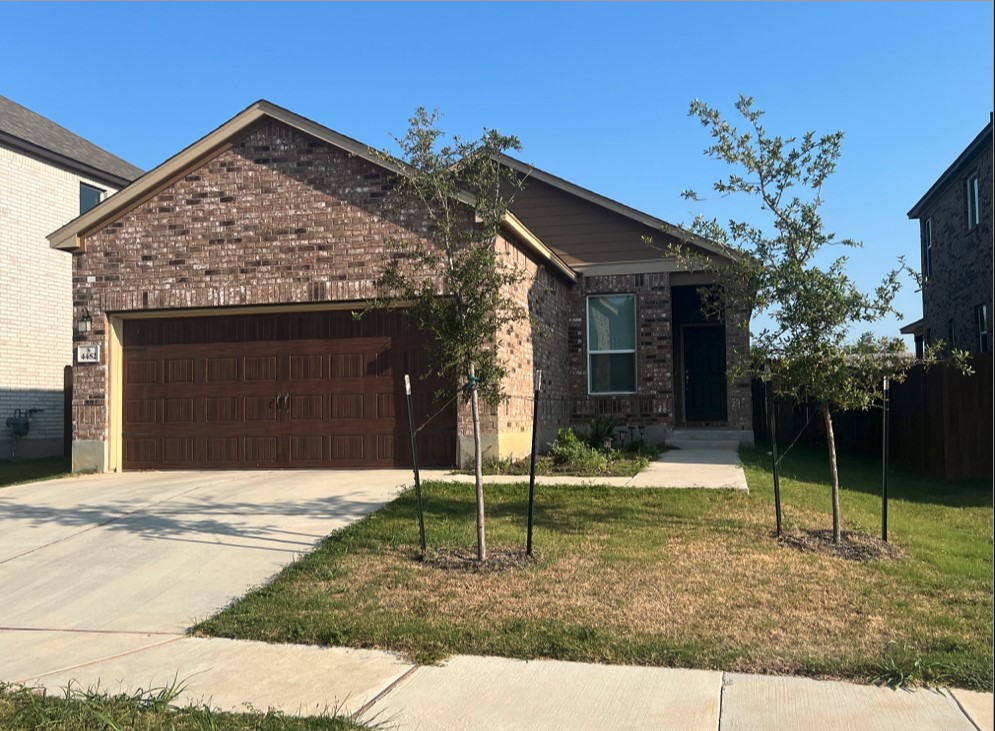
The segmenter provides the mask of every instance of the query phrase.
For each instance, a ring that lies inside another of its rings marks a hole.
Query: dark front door
[[[689,423],[718,423],[727,421],[726,391],[727,387],[726,375],[725,328],[720,325],[689,326],[683,328],[685,400],[685,421]]]
[[[129,321],[125,323],[123,357],[123,465],[125,469],[384,468],[410,466],[411,454],[403,378],[406,373],[412,375],[416,424],[422,424],[432,411],[431,397],[440,382],[419,377],[428,370],[423,337],[406,326],[399,313],[370,313],[357,322],[348,311]],[[455,409],[451,407],[418,434],[419,458],[423,465],[449,466],[455,463]]]

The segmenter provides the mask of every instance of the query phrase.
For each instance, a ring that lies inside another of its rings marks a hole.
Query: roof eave
[[[511,212],[506,212],[502,222],[507,231],[512,234],[543,261],[550,265],[571,282],[576,282],[579,275],[533,233]]]
[[[993,129],[993,124],[990,118],[989,123],[940,176],[923,196],[906,214],[909,219],[918,219],[926,206],[947,186],[951,179],[957,176],[970,159],[974,157],[982,147],[987,139],[990,146]]]
[[[539,181],[637,222],[654,230],[674,237],[703,249],[714,255],[731,259],[735,259],[735,253],[713,242],[694,234],[664,220],[638,210],[523,162],[505,154],[498,154],[498,160],[512,169],[528,177],[534,177]]]
[[[120,189],[130,184],[132,180],[120,176],[45,148],[0,130],[0,143],[28,155],[79,174],[83,177]]]
[[[130,207],[137,205],[183,172],[215,154],[239,133],[266,118],[281,122],[394,173],[405,174],[407,168],[403,163],[385,156],[364,144],[264,100],[254,103],[234,117],[144,175],[138,180],[48,236],[51,248],[73,250],[80,248],[80,241],[90,233],[105,225]]]

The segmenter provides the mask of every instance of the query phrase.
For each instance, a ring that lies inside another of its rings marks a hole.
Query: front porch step
[[[666,441],[666,446],[684,450],[699,449],[716,450],[737,451],[740,445],[739,440],[721,439],[712,438],[704,439],[694,439],[668,438]]]
[[[736,451],[740,445],[752,446],[754,442],[752,430],[739,430],[723,428],[707,428],[683,427],[674,430],[666,440],[666,445],[682,449],[711,449]]]

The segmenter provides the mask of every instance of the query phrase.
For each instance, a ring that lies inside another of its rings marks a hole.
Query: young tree
[[[504,260],[495,243],[519,179],[506,167],[499,164],[496,157],[503,152],[521,149],[518,140],[489,129],[476,141],[464,141],[455,136],[446,143],[437,125],[438,113],[419,108],[410,120],[406,135],[394,138],[401,151],[401,168],[388,202],[390,208],[419,227],[417,238],[391,236],[386,243],[388,258],[376,283],[379,295],[375,306],[403,306],[419,328],[431,338],[430,368],[471,404],[476,484],[477,557],[486,560],[486,547],[479,398],[494,406],[506,398],[501,384],[506,371],[498,356],[497,345],[503,327],[528,316],[523,307],[507,293],[524,275]],[[385,159],[396,165],[396,160],[385,154]]]
[[[706,311],[714,314],[752,304],[754,314],[767,313],[773,325],[752,334],[751,355],[747,366],[753,375],[771,381],[775,395],[819,402],[826,434],[832,490],[833,541],[840,542],[839,480],[832,417],[833,411],[866,410],[882,397],[882,377],[901,382],[913,361],[900,338],[863,336],[855,342],[848,340],[852,326],[874,322],[893,310],[892,302],[899,289],[899,268],[886,273],[873,295],[862,293],[846,273],[847,256],[819,258],[824,246],[860,247],[859,241],[837,238],[826,230],[820,212],[823,185],[836,168],[844,133],[837,132],[819,137],[809,131],[799,139],[769,135],[762,123],[763,112],[754,106],[752,98],[741,96],[735,108],[747,124],[742,132],[700,100],[692,102],[689,113],[709,131],[714,142],[704,153],[733,167],[733,172],[713,185],[719,195],[745,194],[755,199],[765,220],[755,224],[731,219],[726,226],[699,216],[690,230],[725,246],[734,254],[728,266],[692,254],[690,247],[676,247],[672,252],[687,267],[715,272],[716,284],[702,292]],[[941,344],[935,344],[925,357],[931,361]],[[701,200],[693,190],[683,194],[692,201]]]

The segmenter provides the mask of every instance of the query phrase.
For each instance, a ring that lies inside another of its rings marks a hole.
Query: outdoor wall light
[[[88,335],[92,328],[92,319],[87,310],[85,310],[77,323],[77,333],[82,336]]]

